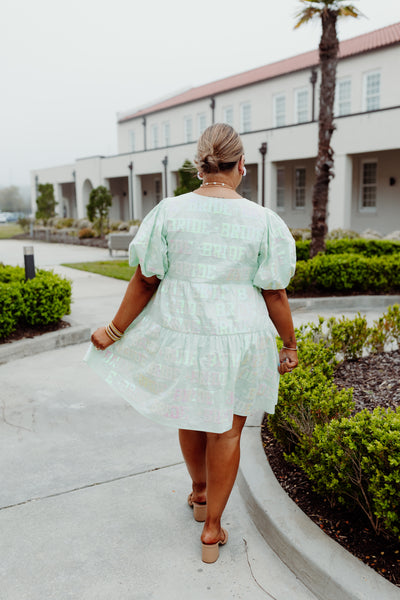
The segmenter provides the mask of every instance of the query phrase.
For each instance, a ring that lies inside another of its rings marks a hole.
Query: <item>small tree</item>
[[[26,203],[21,195],[19,188],[16,186],[11,186],[0,189],[0,210],[7,212],[11,212],[26,211]]]
[[[45,225],[49,219],[55,216],[55,206],[58,204],[55,200],[54,192],[54,188],[53,184],[47,183],[45,184],[39,184],[38,187],[39,195],[36,201],[37,205],[36,218],[39,219],[43,219]]]
[[[178,171],[179,183],[178,187],[174,191],[174,195],[176,196],[190,192],[194,191],[200,186],[201,182],[196,176],[197,170],[195,166],[188,160],[186,160]]]
[[[89,202],[86,208],[88,219],[92,222],[97,220],[99,228],[100,236],[103,237],[104,224],[108,218],[109,210],[112,205],[112,195],[106,187],[102,186],[99,186],[91,191],[89,198]]]

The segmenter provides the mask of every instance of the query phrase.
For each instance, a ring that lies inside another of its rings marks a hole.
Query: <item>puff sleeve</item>
[[[164,205],[161,201],[143,220],[136,235],[129,246],[129,266],[136,266],[140,264],[142,272],[145,277],[150,277],[156,275],[159,279],[163,279],[168,270],[168,260],[167,243],[164,225]]]
[[[258,258],[258,266],[253,281],[253,285],[262,289],[268,290],[285,289],[289,283],[295,271],[296,261],[296,251],[295,242],[288,228],[284,222],[277,214],[266,208],[266,221],[264,234],[260,246]]]

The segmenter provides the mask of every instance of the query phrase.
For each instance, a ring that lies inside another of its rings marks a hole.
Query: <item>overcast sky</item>
[[[117,153],[116,134],[117,112],[129,110],[190,87],[202,84],[316,48],[319,42],[320,28],[318,23],[293,31],[294,16],[300,4],[299,0],[205,0],[198,2],[183,0],[68,0],[2,0],[0,10],[1,23],[0,48],[1,103],[0,120],[0,186],[28,184],[30,169],[54,166],[73,162],[75,158],[97,154],[108,155]],[[346,39],[400,21],[400,0],[354,0],[354,4],[367,16],[361,19],[347,19],[339,25],[339,38]]]

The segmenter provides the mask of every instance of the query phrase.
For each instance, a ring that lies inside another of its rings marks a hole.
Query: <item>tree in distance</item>
[[[5,188],[0,189],[0,210],[6,212],[24,212],[28,209],[25,201],[22,196],[18,187],[16,186],[3,187]]]
[[[327,231],[326,220],[330,180],[333,176],[334,154],[331,144],[331,139],[335,126],[333,122],[334,118],[334,105],[336,81],[336,71],[338,58],[339,42],[336,29],[337,19],[344,17],[358,17],[362,14],[356,7],[343,0],[300,0],[303,6],[297,14],[295,28],[299,27],[315,18],[321,18],[322,32],[319,47],[319,63],[321,74],[319,109],[319,128],[318,153],[315,170],[316,178],[313,190],[313,208],[311,230],[311,238],[310,257],[325,251],[325,238]]]
[[[108,218],[109,210],[112,205],[112,195],[106,187],[102,186],[99,186],[91,191],[89,198],[89,202],[86,207],[87,216],[90,221],[95,222],[99,229],[100,237],[103,237],[104,226]]]
[[[197,171],[196,167],[188,160],[186,160],[178,171],[179,185],[174,191],[174,195],[176,196],[194,191],[201,185],[201,181],[197,179],[196,175]]]
[[[36,219],[42,219],[46,225],[49,219],[55,216],[55,208],[58,203],[55,200],[54,192],[54,188],[53,184],[47,183],[43,184],[38,184],[38,189],[39,195],[36,200],[37,206]]]

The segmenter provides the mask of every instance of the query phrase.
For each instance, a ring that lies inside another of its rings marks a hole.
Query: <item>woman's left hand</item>
[[[282,348],[279,354],[279,358],[280,362],[278,369],[279,373],[282,375],[291,371],[298,366],[298,360],[297,351],[292,350],[288,350],[284,348]]]
[[[107,335],[105,327],[100,327],[92,334],[91,339],[92,343],[96,349],[100,350],[104,350],[113,343],[113,340]]]

